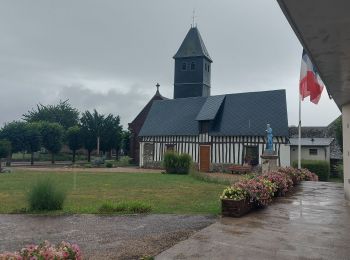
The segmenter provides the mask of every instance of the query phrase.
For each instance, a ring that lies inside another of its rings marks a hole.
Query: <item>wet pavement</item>
[[[20,249],[27,244],[38,243],[47,240],[53,243],[60,243],[62,240],[77,243],[81,248],[85,259],[138,259],[142,256],[153,256],[158,254],[164,250],[187,238],[196,231],[202,229],[215,222],[218,219],[211,216],[171,215],[162,214],[142,215],[114,216],[82,215],[60,216],[11,215],[0,215],[0,252],[7,251],[15,251]]]
[[[350,204],[344,199],[343,184],[319,182],[304,182],[288,197],[276,199],[268,208],[253,212],[241,218],[224,218],[195,234],[191,237],[160,254],[156,259],[275,259],[350,259]]]

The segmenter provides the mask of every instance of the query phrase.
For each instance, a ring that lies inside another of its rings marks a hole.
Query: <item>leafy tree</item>
[[[31,155],[31,165],[35,164],[34,163],[34,153],[40,150],[41,146],[41,134],[40,130],[41,124],[39,123],[28,123],[25,125],[24,134],[24,140],[26,151],[30,153]]]
[[[88,142],[90,145],[93,143],[90,139],[95,138],[96,142],[96,146],[95,147],[93,147],[97,149],[97,153],[99,156],[100,148],[100,139],[103,129],[103,124],[105,119],[104,115],[100,114],[94,109],[93,114],[88,111],[86,111],[82,114],[81,123],[84,135],[89,139]],[[85,146],[85,147],[88,151],[89,153],[89,149]],[[92,149],[90,152],[91,153]]]
[[[13,121],[13,122],[8,123],[1,129],[0,138],[2,139],[6,139],[11,142],[12,152],[14,153],[19,152],[23,152],[25,149],[24,134],[26,122],[17,121]]]
[[[121,148],[123,151],[125,155],[129,155],[130,157],[130,141],[131,135],[130,131],[126,130],[124,130],[122,131],[121,144]]]
[[[0,140],[0,173],[2,170],[2,163],[1,159],[4,158],[6,158],[11,152],[11,145],[10,141],[6,140]]]
[[[61,150],[63,142],[64,131],[63,127],[59,124],[58,123],[42,122],[40,128],[40,130],[42,138],[42,144],[44,147],[46,149],[51,153],[52,157],[51,161],[53,165],[54,163],[54,155],[58,153]]]
[[[96,144],[97,145],[95,136],[89,131],[89,129],[82,127],[81,130],[81,132],[83,140],[83,144],[84,148],[88,151],[88,162],[92,161],[91,160],[91,152],[96,148]]]
[[[68,99],[64,101],[60,101],[57,105],[46,105],[38,104],[36,108],[29,111],[23,115],[24,120],[28,122],[32,122],[45,121],[53,123],[58,123],[62,125],[66,129],[70,128],[69,127],[77,125],[79,120],[79,113],[77,109],[72,107],[72,105],[68,103]]]
[[[121,142],[122,128],[120,124],[120,120],[119,116],[114,116],[110,114],[105,117],[103,121],[103,125],[101,133],[101,150],[108,153],[109,158],[111,158],[111,153],[112,149],[116,149],[116,157],[118,156],[118,152],[120,148]]]
[[[82,147],[83,141],[81,128],[78,126],[74,126],[69,128],[68,128],[66,133],[66,137],[69,148],[72,150],[73,156],[72,158],[72,162],[75,163],[76,151]]]
[[[335,120],[334,127],[335,131],[336,139],[339,145],[340,145],[341,151],[343,151],[343,137],[342,122],[342,118],[341,116],[339,117]]]

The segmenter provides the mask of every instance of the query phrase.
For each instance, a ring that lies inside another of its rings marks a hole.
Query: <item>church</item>
[[[217,95],[211,96],[211,83],[212,59],[207,50],[197,27],[192,26],[186,36],[177,52],[173,57],[175,61],[174,90],[173,99],[167,99],[161,96],[158,90],[156,94],[143,110],[135,119],[142,116],[143,120],[139,121],[137,132],[129,125],[138,146],[138,162],[140,167],[151,168],[160,168],[165,152],[171,150],[180,153],[188,153],[192,158],[198,169],[205,172],[214,171],[223,171],[230,165],[247,163],[254,166],[262,163],[260,156],[264,151],[266,143],[266,127],[269,123],[274,133],[274,149],[279,157],[278,162],[279,166],[290,166],[290,149],[288,143],[288,123],[286,97],[285,90],[278,90]]]

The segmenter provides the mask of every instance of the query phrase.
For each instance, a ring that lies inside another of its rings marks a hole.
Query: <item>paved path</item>
[[[27,244],[38,243],[47,240],[53,243],[57,243],[63,240],[77,243],[81,248],[85,259],[139,259],[139,257],[147,255],[155,255],[168,248],[180,241],[186,239],[196,231],[205,227],[216,221],[216,218],[207,216],[173,215],[153,215],[108,216],[88,215],[54,216],[14,215],[0,215],[0,252],[18,250]]]
[[[344,199],[343,188],[342,184],[320,182],[303,182],[290,197],[280,198],[269,207],[237,219],[231,218],[224,218],[195,234],[190,238],[161,253],[156,259],[260,259],[328,259],[333,260],[350,259],[350,206]]]

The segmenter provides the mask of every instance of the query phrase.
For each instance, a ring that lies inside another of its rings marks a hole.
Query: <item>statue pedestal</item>
[[[262,163],[262,174],[272,171],[276,170],[278,166],[277,165],[278,157],[279,159],[278,155],[276,155],[274,151],[271,151],[265,150],[263,154],[261,155]]]

